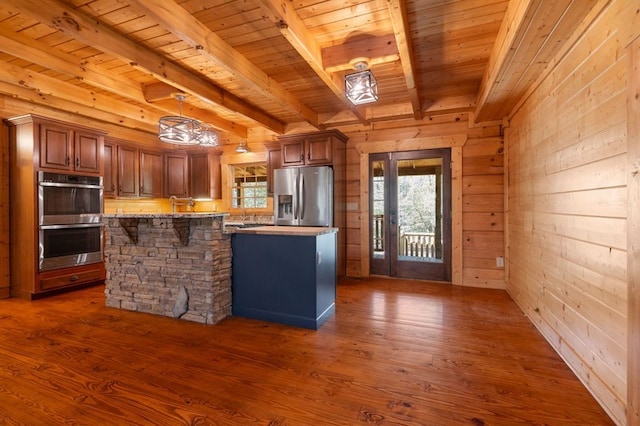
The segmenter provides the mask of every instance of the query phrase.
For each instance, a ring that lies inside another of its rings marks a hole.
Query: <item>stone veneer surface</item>
[[[230,235],[223,232],[223,214],[203,214],[170,215],[166,214],[121,214],[117,215],[103,215],[105,228],[105,260],[107,275],[105,286],[106,306],[155,314],[208,324],[214,324],[231,315],[231,252]]]

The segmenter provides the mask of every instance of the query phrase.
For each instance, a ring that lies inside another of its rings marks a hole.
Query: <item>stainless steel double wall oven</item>
[[[103,232],[102,228],[103,194],[102,177],[71,174],[63,174],[39,171],[38,176],[39,250],[39,270],[44,271],[102,262],[103,258]]]

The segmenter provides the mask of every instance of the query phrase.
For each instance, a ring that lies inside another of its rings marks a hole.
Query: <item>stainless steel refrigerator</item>
[[[303,226],[333,226],[333,170],[326,166],[316,167],[288,168],[274,170],[274,219],[275,225]]]

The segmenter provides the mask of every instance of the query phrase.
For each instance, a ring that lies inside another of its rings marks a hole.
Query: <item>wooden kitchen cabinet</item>
[[[188,193],[190,197],[197,198],[202,198],[221,199],[221,193],[220,152],[216,150],[206,150],[208,151],[191,152],[188,156],[189,189]]]
[[[114,198],[117,194],[118,177],[117,150],[117,145],[105,141],[103,151],[103,196],[106,198]]]
[[[139,180],[138,175],[139,164],[138,155],[138,149],[134,147],[123,145],[117,145],[117,187],[118,189],[116,195],[122,197],[134,197],[138,196],[138,184]]]
[[[44,292],[55,290],[60,290],[71,286],[76,287],[83,284],[104,280],[106,275],[104,262],[52,271],[44,272],[40,274],[39,279],[38,290]]]
[[[104,162],[104,174],[103,183],[105,196],[126,198],[135,197],[163,197],[163,153],[144,149],[128,141],[111,138],[107,138],[103,152]]]
[[[140,149],[140,190],[139,195],[142,197],[152,197],[161,198],[163,195],[163,156],[161,152],[151,151],[144,149]]]
[[[42,119],[35,122],[39,128],[39,141],[38,148],[40,169],[50,169],[91,174],[101,174],[102,152],[104,140],[104,134],[100,132],[73,126],[60,122]]]
[[[106,138],[103,151],[104,172],[103,176],[104,196],[108,198],[123,197],[151,197],[158,198],[175,196],[180,197],[209,198],[221,199],[220,166],[220,152],[216,150],[165,150],[161,151],[149,149],[125,140]]]
[[[105,278],[104,263],[100,262],[87,265],[40,271],[39,266],[39,234],[38,191],[37,172],[41,170],[68,174],[78,172],[84,174],[100,174],[102,168],[104,136],[102,132],[33,115],[25,115],[5,120],[9,128],[9,173],[10,221],[10,291],[11,297],[33,299],[80,287],[104,282]]]
[[[332,162],[332,139],[331,135],[321,134],[316,134],[312,135],[305,135],[301,137],[293,137],[281,138],[281,161],[283,167],[296,166],[303,166],[330,165]]]
[[[189,188],[188,159],[186,152],[171,152],[164,154],[164,196],[169,197],[173,196],[180,197],[187,197]]]
[[[272,197],[273,193],[273,170],[277,169],[282,167],[282,153],[281,146],[279,142],[272,142],[270,143],[265,143],[265,146],[267,154],[267,195]]]

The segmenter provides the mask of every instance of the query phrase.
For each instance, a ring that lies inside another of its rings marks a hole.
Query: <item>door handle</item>
[[[300,197],[299,197],[301,204],[301,208],[300,219],[304,219],[305,211],[305,205],[304,201],[305,193],[305,187],[304,178],[302,174],[300,176],[300,183],[301,181],[300,190]]]

